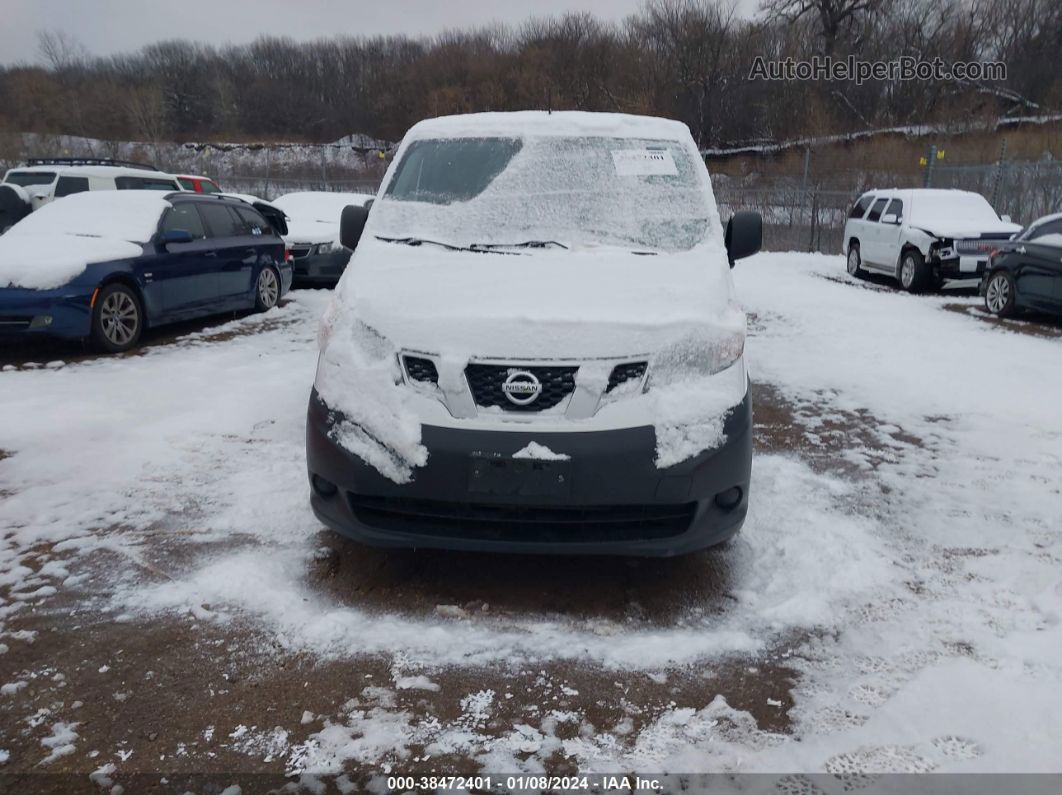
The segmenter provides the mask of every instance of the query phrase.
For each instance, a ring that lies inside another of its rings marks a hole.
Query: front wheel
[[[858,278],[862,278],[864,272],[861,266],[861,261],[860,248],[858,243],[852,242],[849,247],[847,259],[847,271],[849,275]]]
[[[143,311],[138,297],[132,289],[122,284],[112,284],[103,288],[97,296],[92,317],[91,336],[96,346],[106,352],[117,353],[128,351],[138,343],[143,327]]]
[[[991,276],[986,286],[985,297],[985,306],[987,310],[998,317],[1005,318],[1012,317],[1016,312],[1016,293],[1014,280],[1010,273],[1005,271],[999,271]]]
[[[273,266],[264,266],[261,271],[257,280],[255,298],[255,309],[261,312],[268,311],[278,304],[280,293],[280,277]]]
[[[921,253],[912,249],[902,253],[898,277],[901,287],[909,293],[918,293],[924,291],[930,284],[932,275]]]

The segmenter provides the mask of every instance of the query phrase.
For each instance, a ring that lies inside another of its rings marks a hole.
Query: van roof
[[[516,112],[489,112],[439,117],[420,121],[407,132],[407,138],[470,137],[494,136],[507,137],[544,136],[583,137],[604,137],[685,140],[690,136],[688,127],[681,122],[662,118],[616,113],[601,113],[578,111],[520,111]]]

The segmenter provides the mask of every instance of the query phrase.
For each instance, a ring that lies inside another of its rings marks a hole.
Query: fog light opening
[[[741,503],[743,496],[743,492],[740,486],[735,486],[717,494],[715,500],[717,506],[724,510],[731,510],[736,507]]]
[[[50,326],[53,321],[53,317],[49,315],[38,315],[33,317],[30,323],[30,328],[41,328]]]
[[[337,492],[337,486],[328,480],[323,478],[318,475],[314,474],[311,479],[311,483],[314,490],[318,495],[324,498],[332,498]]]

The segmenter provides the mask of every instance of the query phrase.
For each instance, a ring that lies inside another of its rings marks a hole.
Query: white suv
[[[0,233],[30,212],[57,198],[76,193],[93,190],[150,189],[172,192],[183,190],[175,177],[161,172],[151,166],[102,158],[41,158],[29,160],[26,166],[9,169],[0,184]]]
[[[353,204],[342,211],[340,239],[353,253],[322,326],[320,361],[308,411],[307,452],[312,507],[325,525],[368,544],[523,552],[675,555],[720,543],[738,531],[747,513],[751,462],[751,406],[744,355],[745,315],[736,301],[730,266],[759,248],[762,224],[755,213],[737,213],[723,231],[706,168],[687,127],[679,122],[620,114],[522,112],[477,114],[423,120],[407,133],[370,210]]]
[[[853,276],[861,276],[865,270],[894,276],[905,290],[912,292],[938,287],[947,279],[973,279],[982,276],[990,251],[1022,229],[1005,215],[1001,219],[984,197],[976,193],[958,190],[928,189],[891,189],[869,191],[861,196],[852,207],[845,226],[842,250],[847,258],[847,271]]]

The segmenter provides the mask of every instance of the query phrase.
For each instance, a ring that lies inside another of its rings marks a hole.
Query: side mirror
[[[725,243],[731,267],[733,267],[736,260],[747,257],[759,251],[762,243],[762,219],[759,213],[750,211],[739,211],[732,216],[727,225],[725,233]]]
[[[351,250],[356,248],[363,232],[368,216],[368,211],[365,207],[354,205],[348,205],[342,210],[340,228],[340,239],[343,246]]]
[[[181,229],[171,229],[164,232],[160,241],[165,247],[173,244],[192,243],[194,239],[192,235],[189,231]]]
[[[376,198],[370,198],[365,201],[363,205],[366,210],[370,210]]]
[[[894,225],[898,225],[900,221],[899,217],[894,214],[887,214],[881,217],[881,223]]]
[[[1012,219],[1010,215],[1008,214],[1003,214],[1001,217],[1001,221],[1007,223],[1011,223]]]

